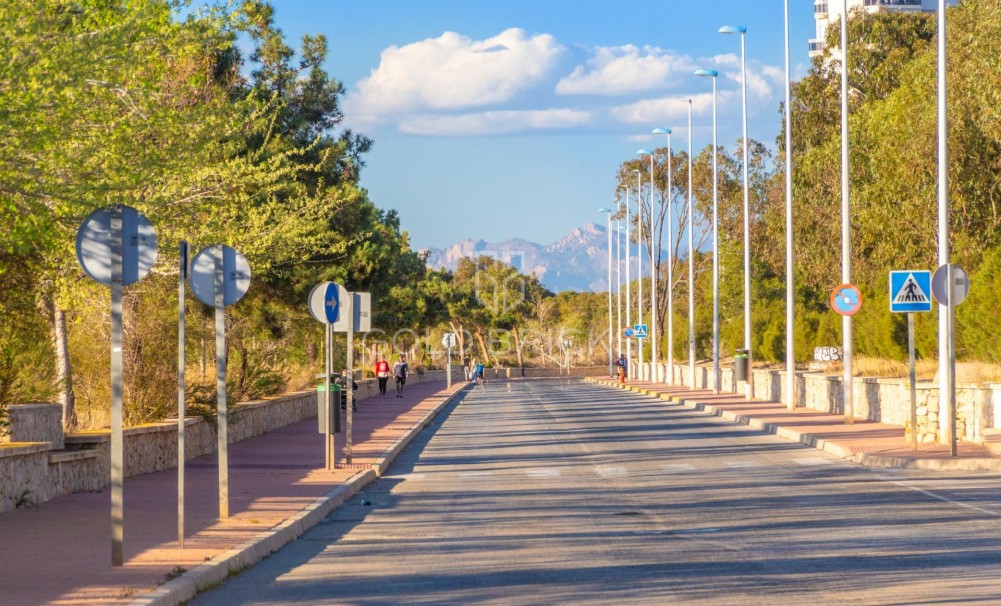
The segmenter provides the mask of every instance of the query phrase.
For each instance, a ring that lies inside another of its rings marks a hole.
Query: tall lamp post
[[[612,215],[612,208],[601,208],[597,211],[607,213],[607,230],[608,252],[608,303],[607,307],[608,317],[608,335],[609,377],[614,377],[613,351],[612,344],[612,228],[612,223],[611,219]]]
[[[721,389],[720,363],[719,356],[720,341],[719,310],[719,274],[718,251],[718,165],[717,126],[717,84],[718,70],[700,69],[695,71],[696,76],[712,78],[713,88],[713,134],[712,138],[713,152],[713,197],[712,214],[713,268],[713,393],[718,394]]]
[[[796,405],[795,384],[795,347],[794,328],[795,298],[793,265],[794,261],[793,234],[793,200],[792,171],[791,72],[790,49],[789,0],[785,0],[785,133],[786,234],[786,400],[788,410],[793,411]]]
[[[743,128],[743,239],[744,248],[743,252],[744,270],[744,348],[748,358],[748,374],[745,386],[745,396],[748,400],[752,398],[753,392],[753,372],[751,372],[751,299],[749,217],[749,187],[748,176],[749,154],[748,147],[747,114],[746,62],[745,47],[746,27],[740,26],[724,26],[719,29],[720,33],[727,35],[739,34],[741,45],[742,120]]]
[[[671,129],[656,128],[651,132],[655,134],[667,134],[667,177],[664,196],[667,207],[667,230],[669,239],[668,246],[667,268],[668,272],[667,281],[667,325],[666,329],[667,335],[667,367],[666,382],[670,385],[674,385],[673,342],[673,267],[674,237],[672,191],[673,184],[672,177],[673,158],[672,153],[671,137],[672,133]],[[657,248],[660,249],[659,242]]]
[[[848,0],[843,0],[843,10],[841,16],[841,40],[842,62],[841,87],[841,169],[842,189],[841,193],[842,203],[841,211],[842,251],[842,284],[851,284],[850,204],[848,120],[849,116],[847,31]],[[853,385],[853,327],[851,315],[843,315],[843,385],[844,419],[848,425],[854,424]]]
[[[938,41],[937,48],[937,132],[938,164],[937,169],[938,261],[941,266],[950,264],[948,152],[947,88],[946,67],[947,51],[946,0],[939,0],[937,20]],[[955,409],[955,376],[953,311],[951,270],[948,272],[950,305],[939,305],[938,311],[939,329],[939,419],[949,418],[949,422],[941,424],[940,438],[949,440],[952,457],[957,455],[957,443]]]
[[[688,197],[687,202],[688,224],[688,266],[689,273],[688,278],[689,312],[688,316],[689,322],[689,363],[690,383],[689,387],[696,389],[695,366],[695,328],[694,305],[694,219],[693,196],[693,161],[692,128],[692,100],[688,99]]]
[[[649,234],[651,275],[650,279],[651,287],[651,323],[648,337],[651,344],[651,368],[650,379],[654,382],[659,382],[658,328],[657,300],[658,294],[658,269],[655,254],[656,242],[655,244],[656,221],[654,211],[654,152],[642,149],[637,152],[640,156],[648,155],[650,159],[650,227]]]
[[[643,214],[642,187],[639,170],[635,170],[637,181],[636,199],[637,201],[637,230],[638,228],[637,241],[638,248],[637,255],[637,276],[638,290],[637,313],[637,324],[643,324],[643,251]],[[644,340],[637,340],[638,352],[637,377],[639,380],[643,380],[644,349]]]
[[[616,292],[617,302],[616,306],[617,328],[617,354],[622,355],[622,333],[623,329],[622,322],[622,287],[621,264],[621,250],[622,246],[621,239],[622,224],[621,211],[621,202],[617,197],[616,202],[616,261],[615,265],[616,279]]]
[[[626,297],[625,304],[625,324],[628,329],[632,326],[631,319],[631,287],[630,270],[631,227],[629,193],[629,186],[627,182],[625,190],[625,225],[626,229],[625,238]],[[632,376],[635,371],[633,366],[632,349],[632,338],[626,338],[627,366],[627,371],[630,373],[627,378]]]

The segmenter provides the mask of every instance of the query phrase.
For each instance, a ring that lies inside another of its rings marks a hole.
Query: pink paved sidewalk
[[[4,606],[29,606],[41,604],[124,604],[143,595],[164,581],[258,535],[295,514],[348,479],[366,469],[423,416],[464,385],[460,382],[447,391],[443,382],[408,385],[404,398],[376,397],[362,400],[354,417],[354,457],[349,469],[342,465],[331,473],[323,469],[324,445],[314,417],[230,446],[230,520],[218,521],[216,453],[188,461],[186,468],[186,549],[178,549],[176,511],[177,479],[176,468],[125,480],[125,566],[110,566],[110,495],[108,490],[73,494],[40,504],[37,509],[21,509],[0,515],[0,603]],[[343,464],[343,434],[337,434],[338,463]]]
[[[743,395],[727,393],[713,394],[711,390],[696,390],[660,383],[628,381],[625,388],[669,400],[699,406],[728,418],[757,427],[766,427],[780,436],[821,447],[825,450],[869,464],[876,464],[881,458],[884,464],[897,463],[893,466],[918,466],[918,460],[931,469],[948,461],[964,460],[971,463],[978,462],[990,469],[995,464],[1001,470],[1001,460],[983,445],[959,442],[957,458],[951,457],[949,445],[932,443],[919,444],[915,452],[906,437],[904,427],[857,419],[853,425],[846,424],[843,416],[800,407],[790,412],[783,403],[758,400],[746,400]],[[597,378],[596,383],[619,386],[616,380]],[[956,467],[964,467],[960,461]]]

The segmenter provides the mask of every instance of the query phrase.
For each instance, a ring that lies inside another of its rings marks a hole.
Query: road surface
[[[855,604],[1001,603],[1001,478],[997,474],[928,472],[870,469],[842,461],[820,451],[652,398],[569,379],[497,382],[475,388],[415,440],[387,474],[294,543],[192,602],[199,605],[364,604]]]

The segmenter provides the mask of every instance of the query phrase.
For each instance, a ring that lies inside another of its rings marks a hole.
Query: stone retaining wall
[[[853,381],[853,402],[856,418],[903,426],[910,430],[910,397],[909,380],[900,378],[857,378]],[[957,385],[956,394],[957,416],[957,436],[964,441],[982,443],[1001,428],[1001,384]],[[796,399],[797,405],[824,412],[843,414],[843,398],[842,377],[817,373],[797,372],[795,382]],[[923,442],[936,442],[941,436],[938,383],[924,381],[916,384],[917,426],[919,440]],[[753,376],[755,397],[773,401],[787,401],[785,370],[754,369]],[[712,367],[696,366],[694,382],[688,364],[675,364],[675,376],[681,384],[701,389],[712,389]],[[735,393],[744,383],[735,386],[733,367],[721,368],[721,391]],[[648,367],[643,370],[649,376]]]
[[[51,403],[30,403],[24,404],[12,405],[8,407],[8,417],[10,423],[6,440],[10,442],[50,442],[53,449],[62,449],[64,446],[62,426],[62,405]]]
[[[0,443],[0,513],[22,506],[41,503],[67,494],[88,490],[99,490],[110,483],[110,429],[73,433],[63,438],[61,427],[61,407],[57,404],[12,405],[12,420],[18,418],[17,424],[12,423],[11,442]],[[316,415],[317,396],[315,391],[306,391],[262,401],[242,403],[235,406],[228,436],[230,443],[238,442]],[[177,419],[142,426],[126,428],[123,432],[126,477],[177,467]],[[188,460],[215,452],[217,441],[214,425],[202,418],[190,417],[185,420],[185,455]],[[363,400],[379,394],[376,379],[358,380],[357,399]],[[409,376],[407,384],[445,380],[445,370],[435,370]],[[461,378],[461,368],[454,367],[453,380]],[[24,442],[25,436],[38,436]]]

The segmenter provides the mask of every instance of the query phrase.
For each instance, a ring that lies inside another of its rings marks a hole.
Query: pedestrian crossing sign
[[[932,310],[931,289],[931,272],[923,270],[890,271],[889,289],[890,297],[890,311],[897,313],[927,312]]]
[[[639,339],[643,339],[647,338],[647,324],[636,324],[633,328],[635,338]]]

